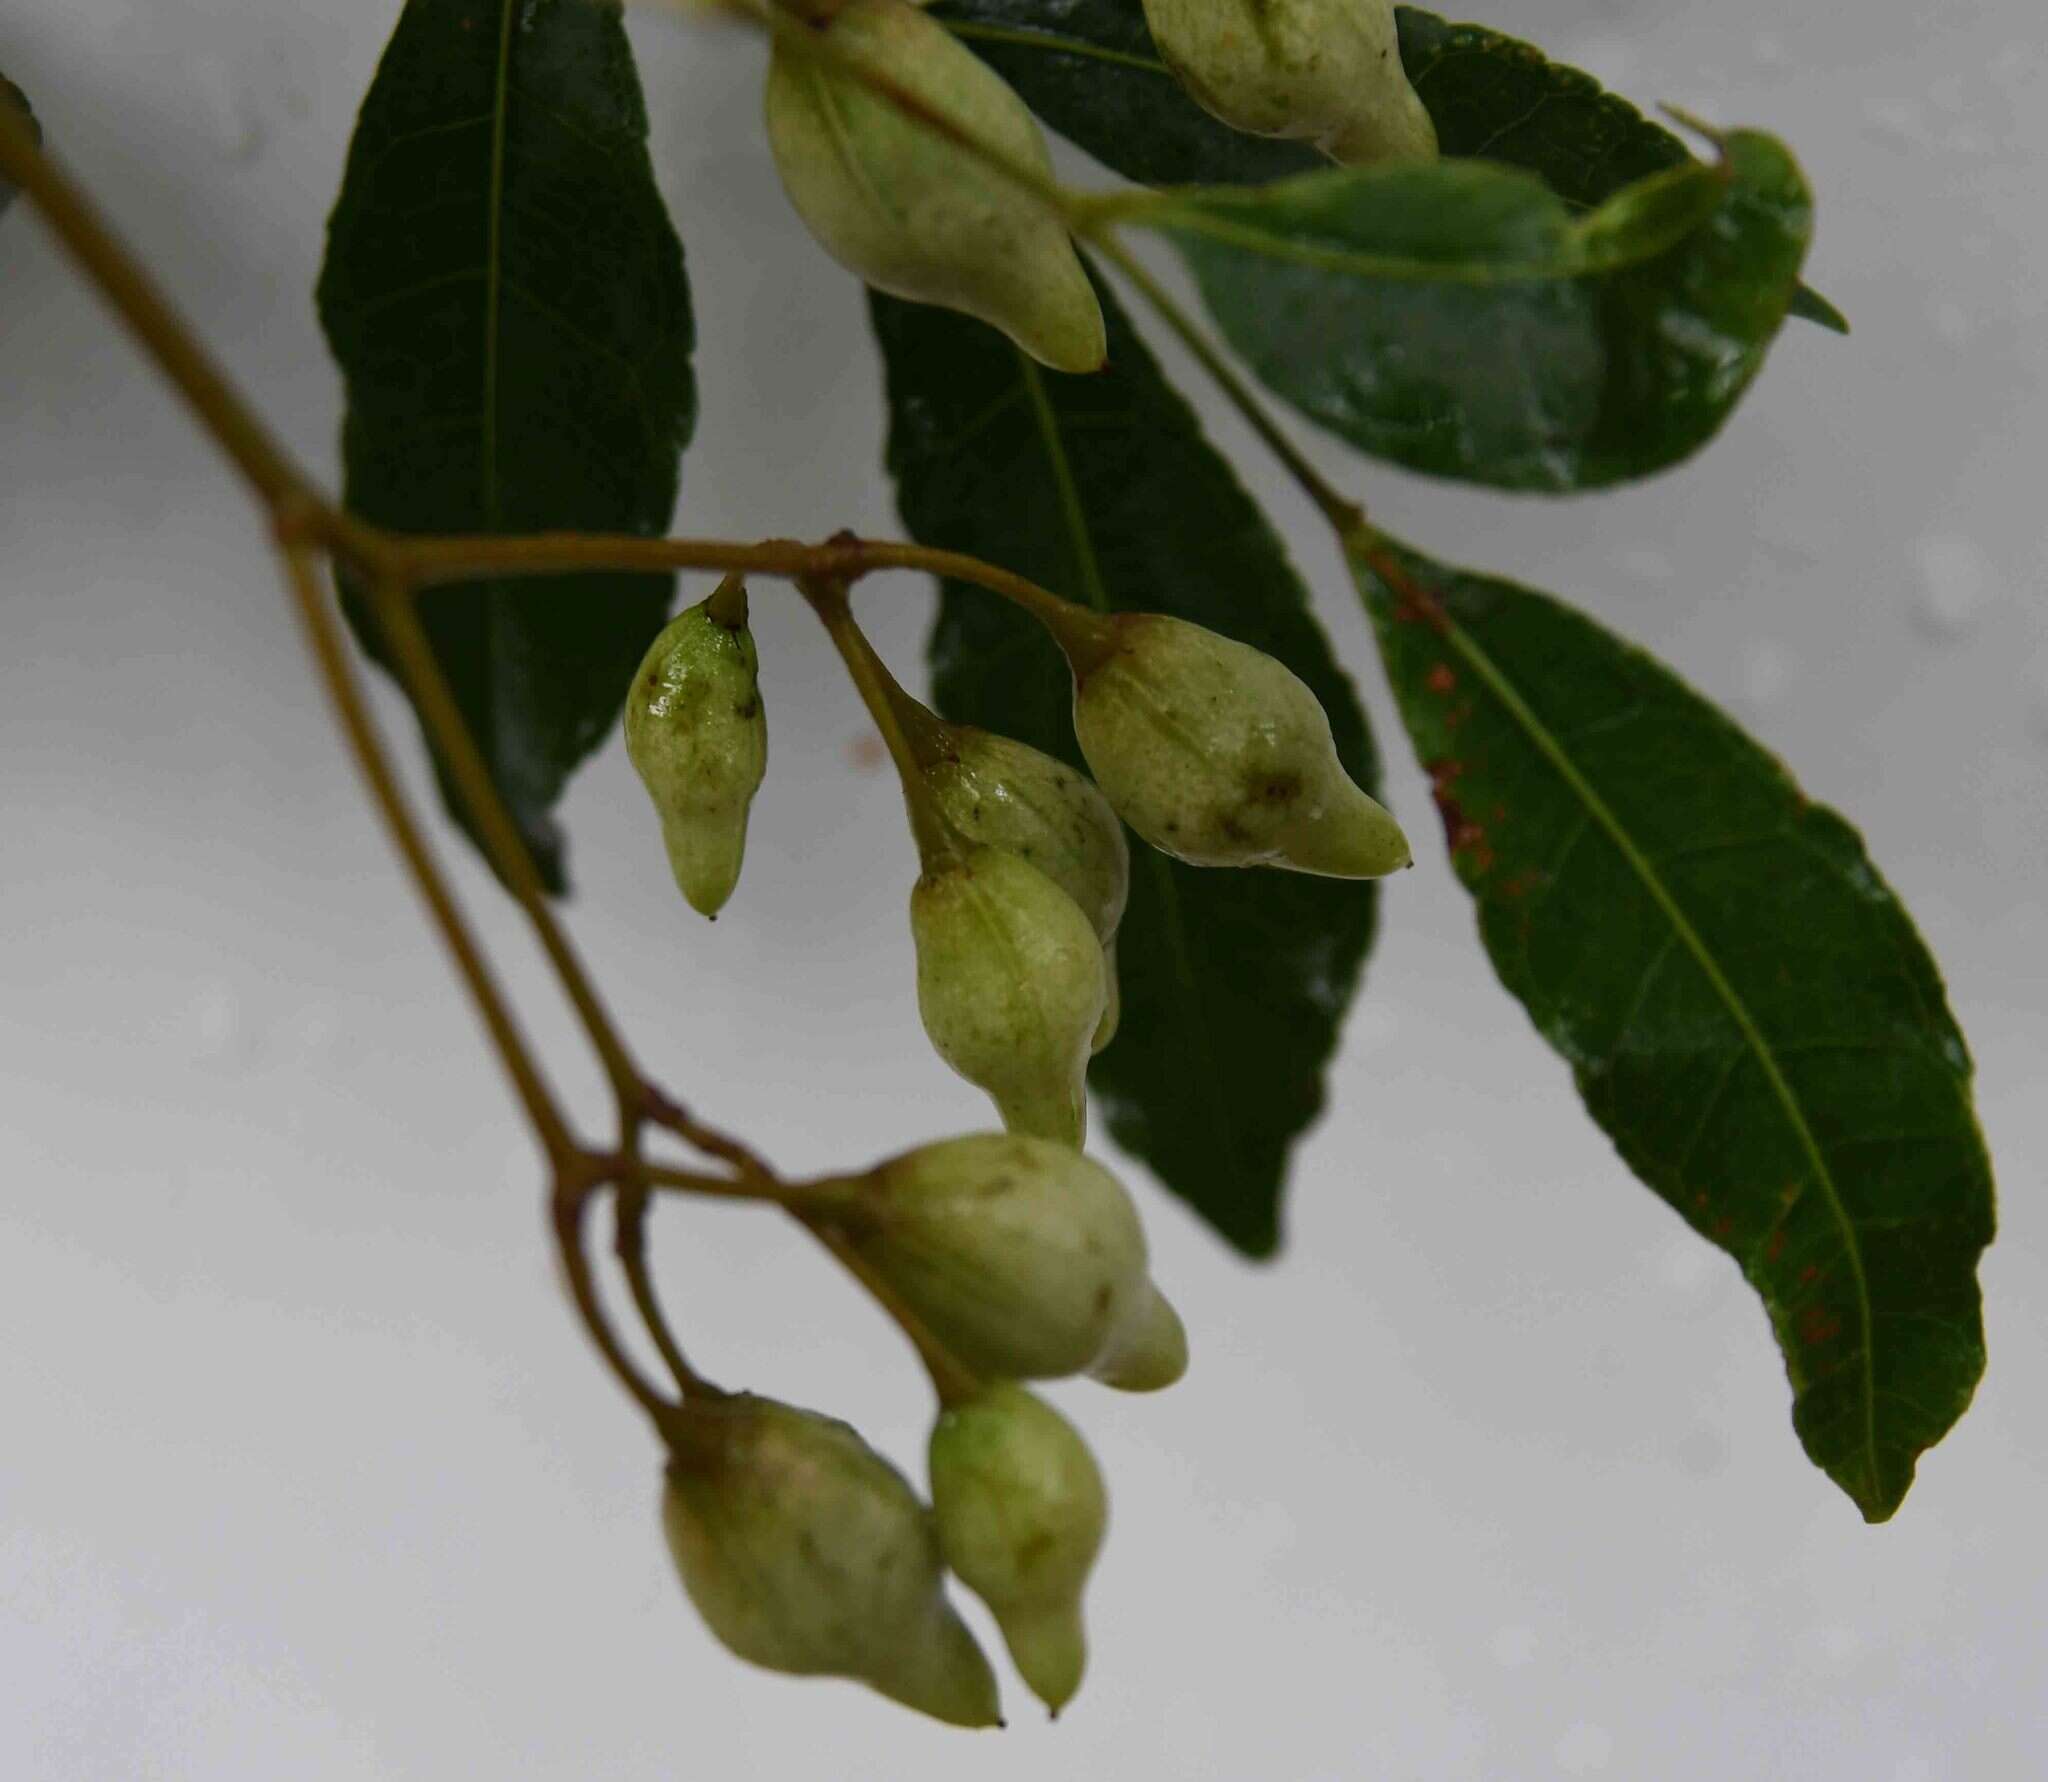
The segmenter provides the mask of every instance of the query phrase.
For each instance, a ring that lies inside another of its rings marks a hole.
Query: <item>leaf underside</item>
[[[1308,143],[1246,136],[1204,112],[1162,64],[1138,0],[943,0],[931,10],[1020,92],[1046,123],[1124,178],[1152,186],[1260,184],[1329,165]],[[1691,159],[1683,141],[1581,71],[1551,61],[1534,47],[1478,25],[1453,24],[1418,8],[1396,8],[1403,68],[1432,119],[1445,157],[1481,158],[1535,173],[1574,211],[1594,208],[1625,187]],[[1791,312],[1844,333],[1847,326],[1826,301],[1801,286]]]
[[[1793,1385],[1793,1423],[1807,1451],[1874,1522],[1898,1509],[1921,1453],[1966,1409],[1985,1360],[1975,1261],[1994,1233],[1992,1177],[1970,1101],[1971,1064],[1928,951],[1845,821],[1807,799],[1774,759],[1652,659],[1552,599],[1389,546],[1354,563],[1410,736],[1434,786],[1455,868],[1476,902],[1483,941],[1499,975],[1572,1070],[1587,1107],[1632,1169],[1698,1231],[1736,1258],[1766,1306]]]
[[[1279,656],[1311,685],[1329,713],[1341,758],[1361,785],[1376,785],[1377,764],[1354,691],[1335,664],[1281,544],[1105,291],[1110,368],[1083,378],[1042,371],[986,326],[935,309],[870,297],[889,380],[889,461],[905,526],[920,543],[969,552],[1106,610],[1164,611],[1206,625]],[[1132,896],[1118,939],[1123,1005],[1118,1037],[1093,1063],[1090,1083],[1112,1135],[1242,1251],[1265,1256],[1278,1245],[1280,1195],[1291,1147],[1323,1106],[1323,1075],[1375,929],[1374,888],[1273,871],[1199,870],[1171,860],[1132,839]],[[1080,766],[1071,728],[1072,681],[1062,657],[1033,620],[984,591],[946,582],[932,645],[934,700],[948,716],[1014,736]]]
[[[347,383],[346,502],[369,521],[400,531],[507,533],[555,529],[659,535],[674,509],[681,452],[694,422],[693,325],[681,251],[652,178],[643,105],[617,0],[409,0],[362,110],[331,228],[318,297],[323,324]],[[610,733],[635,666],[668,610],[673,577],[581,574],[465,583],[423,595],[421,614],[461,708],[552,889],[564,887],[563,842],[550,813],[572,769]],[[382,659],[374,629],[352,602],[359,636]]]
[[[1167,220],[1220,328],[1261,379],[1304,414],[1364,451],[1418,471],[1510,489],[1563,493],[1645,476],[1690,456],[1719,430],[1756,374],[1788,310],[1811,231],[1811,204],[1801,171],[1773,138],[1741,131],[1726,139],[1724,174],[1665,172],[1576,217],[1534,181],[1471,161],[1419,168],[1335,172],[1190,202],[1184,223]],[[1567,252],[1548,265],[1531,248],[1559,237],[1596,259],[1581,268]],[[1719,201],[1704,217],[1672,207],[1705,184]],[[1693,225],[1681,238],[1644,258],[1679,214]],[[1519,189],[1525,199],[1504,224],[1502,197]]]

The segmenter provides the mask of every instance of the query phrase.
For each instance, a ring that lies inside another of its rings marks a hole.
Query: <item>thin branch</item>
[[[833,577],[852,582],[881,570],[907,570],[970,583],[1019,605],[1056,631],[1093,617],[1088,610],[1015,573],[965,554],[904,542],[861,539],[845,531],[819,545],[779,539],[751,543],[717,540],[558,532],[517,535],[384,536],[377,559],[413,588],[489,576],[543,575],[577,570],[622,573],[691,569],[741,572],[778,578]]]
[[[1089,240],[1142,296],[1189,351],[1344,541],[1366,528],[1365,510],[1330,484],[1274,420],[1261,401],[1177,301],[1108,226],[1091,231]]]
[[[82,190],[39,147],[11,107],[0,105],[0,172],[29,198],[94,284],[263,501],[273,512],[293,501],[317,505],[318,495],[137,262],[120,246]]]
[[[291,546],[282,553],[288,584],[320,675],[368,788],[482,1017],[524,1109],[552,1163],[559,1168],[576,1150],[561,1111],[423,834],[394,771],[353,668],[338,625],[321,590],[315,557],[302,546]]]
[[[792,1216],[838,1260],[904,1333],[920,1357],[942,1406],[961,1403],[979,1394],[984,1382],[947,1349],[840,1231],[827,1222],[810,1219],[792,1209]]]
[[[551,1207],[558,1255],[574,1302],[586,1330],[614,1376],[657,1425],[666,1429],[677,1407],[658,1391],[626,1352],[609,1322],[596,1288],[585,1245],[584,1222],[590,1199],[589,1183],[567,1180],[559,1184]]]
[[[614,1204],[615,1250],[640,1319],[686,1401],[694,1398],[722,1396],[722,1391],[694,1369],[683,1353],[662,1308],[647,1262],[646,1227],[651,1193],[644,1184],[628,1180],[617,1185]]]
[[[373,590],[370,605],[404,683],[495,866],[533,928],[607,1073],[618,1105],[622,1130],[629,1132],[640,1117],[643,1080],[599,993],[550,905],[533,858],[462,715],[412,602],[400,590],[388,584]]]

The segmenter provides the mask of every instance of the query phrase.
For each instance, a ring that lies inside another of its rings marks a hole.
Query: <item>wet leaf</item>
[[[1970,1100],[1971,1065],[1932,958],[1847,822],[1807,798],[1776,760],[1651,658],[1550,598],[1388,546],[1360,548],[1353,563],[1406,724],[1436,793],[1454,865],[1477,905],[1481,934],[1498,974],[1571,1069],[1588,1108],[1634,1172],[1697,1231],[1735,1258],[1766,1305],[1793,1386],[1793,1423],[1808,1453],[1875,1522],[1896,1511],[1926,1450],[1966,1409],[1985,1362],[1976,1261],[1994,1232],[1993,1182]]]
[[[1624,189],[1596,210],[1575,214],[1533,177],[1475,161],[1325,172],[1260,188],[1163,195],[1135,220],[1168,231],[1194,271],[1216,322],[1258,376],[1303,413],[1364,451],[1419,471],[1505,488],[1555,492],[1597,487],[1650,474],[1688,457],[1716,433],[1756,374],[1792,300],[1811,229],[1811,205],[1800,169],[1773,138],[1741,131],[1727,139],[1725,167],[1681,166]]]

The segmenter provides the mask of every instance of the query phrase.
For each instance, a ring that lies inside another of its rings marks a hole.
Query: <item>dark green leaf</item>
[[[402,531],[664,531],[674,506],[680,454],[694,420],[693,328],[680,246],[664,212],[647,155],[645,113],[617,0],[410,0],[362,108],[318,291],[321,317],[348,386],[344,450],[349,506],[373,521]],[[463,584],[424,597],[426,625],[463,710],[551,885],[562,885],[562,841],[549,813],[572,769],[610,733],[635,666],[670,604],[671,576],[567,576]]]
[[[1651,659],[1554,600],[1390,547],[1361,550],[1355,566],[1406,724],[1433,785],[1458,874],[1476,899],[1484,943],[1500,976],[1573,1070],[1582,1097],[1632,1169],[1698,1231],[1735,1257],[1767,1306],[1794,1387],[1794,1424],[1808,1452],[1875,1522],[1893,1514],[1912,1480],[1917,1455],[1938,1440],[1966,1408],[1985,1362],[1975,1261],[1993,1234],[1992,1178],[1970,1103],[1970,1062],[1932,959],[1845,821],[1807,799],[1774,759]]]
[[[1376,784],[1377,764],[1354,691],[1333,660],[1278,540],[1104,291],[1111,353],[1107,371],[1081,378],[1041,371],[990,329],[935,309],[873,297],[873,314],[888,368],[889,458],[906,527],[922,543],[974,553],[1104,609],[1168,611],[1278,655],[1308,682],[1328,709],[1341,758],[1362,785]],[[1323,1074],[1373,933],[1373,888],[1271,871],[1195,870],[1133,843],[1133,894],[1118,940],[1124,1008],[1118,1038],[1094,1062],[1091,1079],[1112,1134],[1243,1251],[1267,1255],[1279,1240],[1278,1202],[1290,1146],[1321,1109]],[[1071,681],[1062,658],[1034,622],[988,593],[948,582],[933,643],[935,700],[949,715],[1015,736],[1079,765],[1070,725]]]
[[[1724,169],[1674,168],[1576,217],[1534,179],[1479,162],[1325,172],[1263,188],[1166,197],[1139,221],[1168,230],[1191,265],[1220,327],[1261,378],[1302,412],[1362,449],[1420,471],[1514,489],[1564,492],[1652,474],[1697,450],[1717,431],[1757,371],[1791,301],[1811,227],[1811,204],[1798,166],[1774,139],[1745,131],[1727,138]],[[1719,183],[1712,213],[1673,244],[1642,258],[1696,216],[1702,180]]]
[[[1051,127],[1127,179],[1149,185],[1259,183],[1328,165],[1318,152],[1305,144],[1250,136],[1220,122],[1193,101],[1159,59],[1139,0],[940,0],[930,10],[1008,81]]]
[[[1190,98],[1160,60],[1138,0],[944,0],[932,10],[1008,80],[1048,124],[1123,177],[1151,186],[1256,184],[1323,168],[1325,160],[1307,144],[1247,136],[1217,121]],[[1551,62],[1533,47],[1479,26],[1451,24],[1417,8],[1398,8],[1403,66],[1435,124],[1445,156],[1484,158],[1534,172],[1573,210],[1592,209],[1628,185],[1690,159],[1684,143],[1582,72]],[[1826,303],[1803,289],[1792,312],[1833,327],[1840,319]]]
[[[1441,153],[1453,157],[1480,157],[1533,171],[1574,210],[1596,207],[1630,184],[1688,161],[1690,153],[1678,137],[1582,72],[1549,60],[1539,49],[1478,25],[1452,24],[1429,12],[1404,7],[1396,10],[1404,69],[1436,125]],[[1801,285],[1788,313],[1846,334],[1848,324],[1827,300]]]
[[[1604,90],[1591,76],[1549,60],[1535,47],[1476,25],[1454,24],[1419,9],[1401,8],[1397,13],[1404,69],[1436,125],[1441,153],[1451,157],[1481,157],[1532,171],[1574,209],[1590,209],[1632,183],[1688,161],[1686,145],[1625,100]]]
[[[9,107],[26,123],[33,139],[39,144],[42,139],[41,129],[25,94],[4,73],[0,73],[0,104]],[[17,195],[17,188],[4,178],[0,178],[0,215],[4,215]]]

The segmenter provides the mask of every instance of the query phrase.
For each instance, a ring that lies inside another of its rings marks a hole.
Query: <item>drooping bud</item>
[[[1108,1004],[1090,1044],[1097,1053],[1113,1038],[1119,1007],[1113,948],[1129,890],[1129,854],[1121,823],[1095,786],[1071,767],[1014,739],[974,727],[945,726],[943,755],[925,772],[943,814],[963,837],[1017,855],[1044,873],[1071,898],[1091,924],[1103,950]]]
[[[1019,1386],[1003,1382],[941,1412],[930,1440],[929,1463],[934,1516],[945,1562],[992,1611],[1022,1677],[1055,1715],[1070,1700],[1081,1682],[1086,1656],[1081,1596],[1106,1532],[1107,1496],[1099,1468],[1080,1434],[1050,1406]]]
[[[1204,108],[1223,121],[1252,134],[1309,140],[1345,165],[1434,159],[1438,150],[1434,125],[1408,79],[1401,61],[1393,0],[1144,0],[1144,10],[1161,57]]]
[[[1043,871],[1019,855],[991,847],[969,845],[933,851],[912,893],[910,916],[916,952],[919,1010],[932,1044],[954,1070],[991,1094],[1008,1128],[1078,1147],[1084,1136],[1086,1063],[1107,1003],[1107,968],[1095,930],[1074,900]]]
[[[1133,1313],[1148,1288],[1145,1240],[1136,1209],[1122,1185],[1104,1167],[1062,1145],[1018,1134],[978,1134],[928,1144],[889,1160],[864,1175],[818,1183],[797,1191],[791,1203],[804,1217],[830,1225],[948,1351],[975,1373],[994,1378],[1052,1378],[1089,1369]]]
[[[1323,876],[1367,879],[1398,870],[1412,861],[1407,841],[1390,814],[1349,779],[1337,757],[1327,716],[1309,688],[1277,659],[1201,627],[1162,615],[1119,615],[1110,622],[1113,646],[1076,667],[1074,729],[1103,794],[1125,820],[1156,848],[1196,866],[1271,865]]]
[[[675,881],[692,907],[714,918],[731,894],[740,873],[751,801],[765,774],[767,755],[766,721],[758,685],[758,657],[748,624],[745,585],[735,576],[703,602],[684,611],[660,633],[642,661],[626,704],[624,724],[628,753],[656,807]]]
[[[1185,1328],[1176,1310],[1156,1286],[1149,1287],[1088,1372],[1093,1379],[1119,1390],[1138,1392],[1158,1391],[1177,1382],[1187,1372],[1189,1351]]]
[[[1106,362],[1106,332],[1099,305],[1063,221],[1047,201],[850,71],[777,38],[768,79],[765,108],[769,141],[786,192],[816,239],[843,265],[879,290],[973,315],[1000,329],[1036,359],[1060,371],[1095,372]],[[824,43],[1002,158],[1050,181],[1050,154],[1031,112],[1005,82],[945,28],[907,0],[851,0],[812,27]]]
[[[849,1677],[936,1719],[964,1726],[1000,1725],[996,1685],[986,1659],[942,1591],[943,1567],[934,1520],[904,1478],[844,1423],[762,1398],[746,1395],[691,1406],[674,1437],[663,1500],[664,1532],[687,1592],[715,1636],[739,1657],[779,1672]]]

